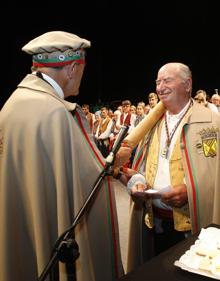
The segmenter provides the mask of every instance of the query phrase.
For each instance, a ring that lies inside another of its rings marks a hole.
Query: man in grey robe
[[[80,107],[76,104],[68,102],[63,98],[77,96],[85,64],[85,49],[90,47],[90,42],[73,34],[61,31],[52,31],[44,34],[32,40],[21,49],[32,56],[33,64],[31,73],[23,79],[2,108],[0,119],[0,219],[2,227],[0,233],[0,281],[34,281],[41,274],[49,260],[52,249],[56,240],[63,232],[69,228],[88,195],[94,183],[105,166],[105,160],[101,155],[94,143],[88,123]],[[114,194],[109,177],[105,177],[92,205],[75,229],[74,234],[75,239],[79,246],[80,255],[75,264],[77,281],[111,281],[123,274],[119,244],[118,226]],[[59,276],[56,280],[68,280],[65,264],[59,263]]]

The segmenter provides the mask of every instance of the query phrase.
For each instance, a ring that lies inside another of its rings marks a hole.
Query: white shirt
[[[159,190],[166,188],[171,185],[170,178],[170,173],[169,164],[170,160],[173,150],[175,144],[181,128],[180,123],[179,125],[174,133],[173,137],[172,137],[168,152],[167,158],[163,157],[161,153],[159,153],[158,160],[158,167],[157,171],[153,188]],[[171,135],[172,131],[176,125],[183,116],[187,110],[191,101],[189,101],[183,109],[178,114],[172,115],[171,116],[168,112],[164,113],[166,114],[169,133]],[[162,126],[161,132],[160,143],[160,152],[165,147],[166,143],[167,135],[166,136],[165,121]],[[164,207],[168,205],[163,204],[160,200],[156,199],[154,201],[153,199],[153,204],[159,207],[162,207],[161,202],[163,206]]]
[[[49,76],[41,72],[42,75],[44,79],[45,80],[52,86],[58,96],[62,99],[64,99],[64,93],[62,89],[56,81]],[[36,71],[35,71],[31,74],[36,74]]]
[[[218,114],[219,114],[219,112],[217,106],[215,104],[208,102],[207,105],[208,108],[214,112]]]
[[[102,122],[100,122],[100,124],[98,126],[95,136],[98,139],[104,139],[102,140],[109,138],[111,133],[111,129],[113,124],[113,122],[114,121],[110,120],[105,131],[98,136],[99,132],[100,125],[105,123],[106,121],[107,123],[107,118],[105,118],[105,120],[104,118]]]

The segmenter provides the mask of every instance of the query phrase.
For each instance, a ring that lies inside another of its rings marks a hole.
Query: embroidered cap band
[[[34,55],[33,56],[33,66],[38,67],[45,66],[50,67],[54,67],[61,66],[72,63],[72,61],[76,61],[80,64],[84,64],[85,62],[85,52],[80,50],[75,51],[70,49],[63,52],[59,52],[45,53]]]

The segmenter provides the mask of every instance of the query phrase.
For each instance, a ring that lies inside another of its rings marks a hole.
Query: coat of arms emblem
[[[216,156],[217,146],[217,128],[216,130],[213,126],[212,128],[203,129],[198,133],[201,135],[203,151],[205,156],[208,157],[212,157]]]

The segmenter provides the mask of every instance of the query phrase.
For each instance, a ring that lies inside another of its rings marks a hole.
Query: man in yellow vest
[[[98,126],[95,136],[96,142],[97,140],[97,145],[102,154],[105,158],[107,157],[110,151],[109,150],[110,139],[111,129],[113,125],[113,121],[112,120],[109,116],[108,114],[108,110],[106,107],[102,107],[101,110],[101,118],[102,118]]]
[[[129,236],[128,263],[127,271],[131,270],[153,256],[158,254],[186,237],[191,233],[195,233],[210,223],[220,224],[220,205],[218,201],[220,195],[219,152],[219,142],[220,120],[218,115],[210,110],[194,102],[191,97],[192,87],[192,76],[189,67],[181,63],[168,63],[159,69],[156,81],[156,89],[160,102],[155,108],[125,139],[125,143],[131,147],[139,144],[133,164],[133,170],[128,170],[128,189],[132,196],[131,213]]]

